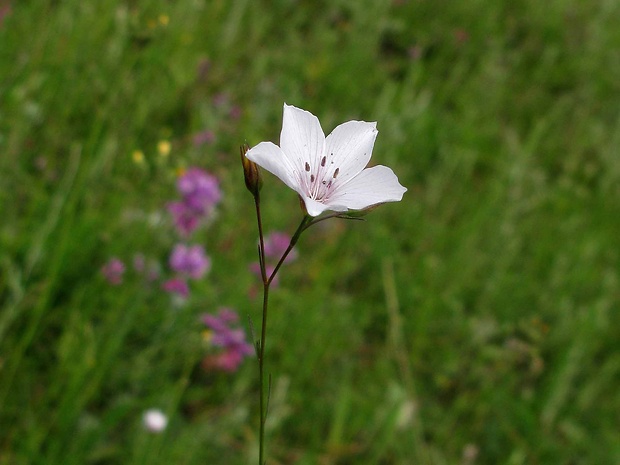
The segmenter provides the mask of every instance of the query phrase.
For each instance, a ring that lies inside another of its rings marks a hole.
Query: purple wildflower
[[[231,328],[230,325],[238,321],[238,316],[232,309],[222,308],[217,315],[208,314],[204,314],[202,318],[203,323],[213,331],[210,341],[213,346],[224,349],[219,353],[207,358],[204,364],[207,368],[212,367],[228,372],[232,372],[236,370],[242,362],[245,357],[253,354],[254,350],[253,346],[247,342],[244,330],[239,328]]]
[[[175,225],[180,234],[187,237],[198,227],[201,220],[210,214],[221,199],[221,192],[219,188],[219,183],[216,177],[199,168],[190,168],[177,180],[177,188],[182,197],[181,201],[169,202],[168,209],[173,217]]]
[[[187,237],[199,226],[200,217],[190,208],[184,202],[170,202],[168,205],[168,211],[172,214],[176,228],[182,236]]]
[[[204,365],[206,367],[212,367],[228,372],[232,372],[236,371],[242,362],[245,356],[246,355],[236,350],[227,350],[225,351],[207,358]]]
[[[221,200],[221,194],[217,178],[201,169],[197,168],[190,168],[178,179],[177,186],[178,190],[182,194],[184,203],[196,213],[204,215],[210,213],[211,209]]]
[[[174,248],[170,257],[169,264],[174,271],[187,275],[194,279],[200,279],[210,268],[211,263],[209,258],[205,253],[204,249],[201,245],[188,246],[181,244],[177,244]]]
[[[120,285],[122,282],[123,275],[125,271],[125,265],[119,258],[113,257],[101,268],[101,272],[104,277],[110,284],[115,285]]]
[[[180,278],[173,278],[166,281],[162,284],[162,288],[167,292],[177,295],[185,299],[189,296],[189,288],[187,282]]]

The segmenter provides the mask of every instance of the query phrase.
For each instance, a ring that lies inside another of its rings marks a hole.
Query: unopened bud
[[[262,186],[262,180],[259,168],[257,164],[247,158],[245,155],[250,148],[246,143],[240,147],[241,162],[243,167],[245,183],[248,190],[255,196],[258,194]]]

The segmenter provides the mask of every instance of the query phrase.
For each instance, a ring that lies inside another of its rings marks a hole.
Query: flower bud
[[[245,155],[250,148],[246,143],[240,147],[241,160],[244,172],[245,183],[248,190],[255,196],[257,195],[262,187],[262,180],[259,168],[257,164],[248,159]]]

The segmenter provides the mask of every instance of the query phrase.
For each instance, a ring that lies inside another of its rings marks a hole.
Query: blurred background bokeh
[[[268,432],[268,464],[332,465],[529,464],[603,465],[620,463],[620,2],[605,0],[454,0],[276,0],[0,0],[0,464],[253,464],[257,462],[257,363],[251,356],[225,370],[214,361],[213,327],[203,319],[226,308],[239,316],[235,328],[250,337],[250,319],[259,326],[260,288],[255,272],[257,234],[252,200],[243,183],[238,145],[278,140],[284,101],[317,114],[326,133],[347,119],[377,121],[379,132],[371,163],[390,165],[408,190],[402,201],[375,209],[364,222],[333,219],[311,228],[301,237],[296,260],[286,265],[272,294],[267,353],[272,386]],[[217,184],[221,197],[189,238],[178,234],[169,206],[182,196],[177,182],[195,167]],[[266,173],[262,205],[266,231],[292,233],[302,216],[295,193]],[[184,290],[163,285],[174,278],[170,256],[179,244],[200,245],[208,262]],[[144,414],[152,408],[166,416],[166,425],[145,423]]]

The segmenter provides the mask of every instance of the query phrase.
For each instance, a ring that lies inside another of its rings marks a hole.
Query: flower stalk
[[[366,167],[369,161],[377,134],[376,124],[362,121],[350,121],[337,126],[329,136],[325,136],[317,118],[309,112],[285,104],[282,129],[279,147],[270,142],[262,142],[250,149],[247,145],[241,146],[241,158],[246,186],[254,198],[259,238],[258,250],[260,271],[263,287],[262,322],[259,341],[255,338],[255,349],[259,367],[259,407],[260,413],[259,448],[259,465],[265,465],[265,429],[268,409],[271,381],[270,375],[265,388],[265,355],[270,286],[303,232],[312,225],[333,217],[361,220],[366,212],[383,203],[400,201],[407,189],[401,185],[393,171],[385,166]],[[260,194],[262,182],[259,166],[275,175],[299,195],[304,215],[288,246],[271,272],[267,271],[264,233],[261,215]]]
[[[270,376],[266,387],[265,378],[265,354],[270,287],[282,265],[296,244],[303,231],[312,223],[313,218],[306,214],[301,221],[288,246],[281,256],[271,274],[267,273],[265,258],[265,243],[260,204],[260,172],[258,166],[247,159],[244,154],[248,151],[247,146],[241,146],[241,154],[246,186],[254,198],[255,209],[259,239],[258,254],[263,287],[263,293],[262,316],[260,338],[255,344],[255,346],[259,369],[259,465],[265,465],[265,429],[267,417],[271,380]]]
[[[265,448],[264,441],[271,383],[271,377],[269,374],[269,378],[266,390],[265,386],[265,355],[267,322],[269,305],[269,295],[270,287],[277,274],[285,260],[296,244],[303,231],[312,224],[312,217],[308,215],[304,216],[292,238],[287,248],[283,253],[272,273],[268,276],[265,263],[265,254],[264,239],[260,205],[260,196],[257,191],[254,196],[259,236],[259,260],[263,285],[263,297],[261,331],[260,338],[256,345],[256,350],[259,367],[259,405],[260,415],[259,438],[259,465],[265,465]]]

